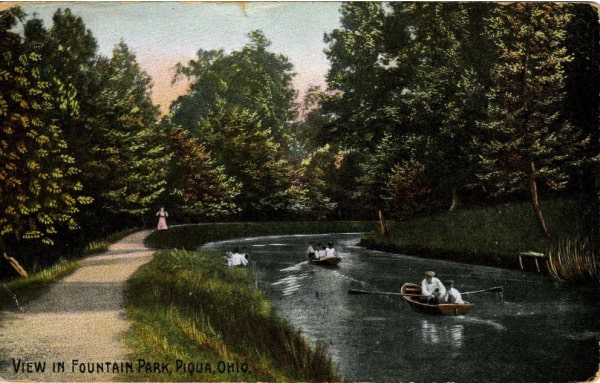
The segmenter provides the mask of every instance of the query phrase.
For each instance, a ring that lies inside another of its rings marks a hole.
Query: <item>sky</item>
[[[175,63],[185,63],[194,58],[199,49],[207,50],[223,48],[227,52],[240,49],[248,42],[247,33],[260,28],[272,43],[270,51],[285,55],[293,65],[297,74],[294,86],[302,94],[310,84],[323,85],[328,62],[323,51],[326,47],[322,36],[339,26],[341,2],[247,2],[243,3],[223,2],[202,3],[161,1],[147,2],[55,2],[13,3],[21,6],[30,17],[35,16],[43,20],[46,27],[51,28],[52,16],[58,8],[70,8],[72,13],[82,18],[86,26],[97,40],[100,54],[110,58],[114,46],[123,40],[135,55],[142,68],[153,78],[153,100],[166,112],[171,101],[186,91],[186,83],[171,86]]]

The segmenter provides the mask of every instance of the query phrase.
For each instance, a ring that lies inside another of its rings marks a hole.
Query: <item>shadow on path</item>
[[[36,299],[22,306],[23,312],[0,311],[0,381],[111,381],[115,376],[109,373],[86,373],[72,372],[71,365],[73,360],[98,363],[128,361],[127,351],[123,343],[124,335],[129,326],[124,308],[124,290],[127,279],[142,265],[151,260],[154,250],[145,247],[143,241],[153,230],[144,230],[130,235],[115,243],[104,253],[83,259],[81,267],[71,274],[53,284]],[[27,372],[27,367],[16,370],[15,366],[26,367],[28,362],[40,364],[46,362],[45,372]],[[65,372],[53,373],[51,367],[53,362],[64,362]]]

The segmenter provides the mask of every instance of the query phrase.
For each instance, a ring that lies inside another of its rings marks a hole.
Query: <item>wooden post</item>
[[[388,228],[387,227],[387,223],[384,216],[383,212],[380,208],[379,213],[379,217],[381,229],[382,234],[386,239],[389,238]]]

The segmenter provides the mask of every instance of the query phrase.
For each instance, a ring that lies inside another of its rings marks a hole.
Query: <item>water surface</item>
[[[597,289],[568,287],[545,276],[532,273],[420,259],[408,256],[366,250],[357,246],[361,234],[352,233],[320,236],[284,236],[253,238],[208,244],[207,246],[230,250],[234,247],[247,247],[258,285],[265,290],[284,316],[313,343],[320,342],[325,344],[345,381],[446,382],[561,382],[584,381],[594,376],[598,369],[600,329],[600,295]],[[420,283],[426,270],[434,270],[441,280],[453,279],[457,288],[463,292],[503,286],[503,293],[481,293],[463,297],[476,305],[470,314],[463,316],[433,316],[413,311],[400,297],[380,295],[348,295],[349,288],[398,292],[403,282]],[[335,268],[311,265],[305,259],[305,251],[309,242],[333,242],[343,261]]]

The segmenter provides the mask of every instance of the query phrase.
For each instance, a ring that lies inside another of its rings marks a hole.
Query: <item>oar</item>
[[[485,292],[503,292],[503,288],[499,286],[498,287],[494,287],[486,289],[473,291],[466,292],[462,292],[461,295],[465,295],[478,293]]]
[[[411,297],[421,297],[424,295],[418,294],[408,294],[389,292],[371,291],[355,289],[349,289],[347,293],[356,295],[363,294],[368,294],[389,295],[406,296]]]

